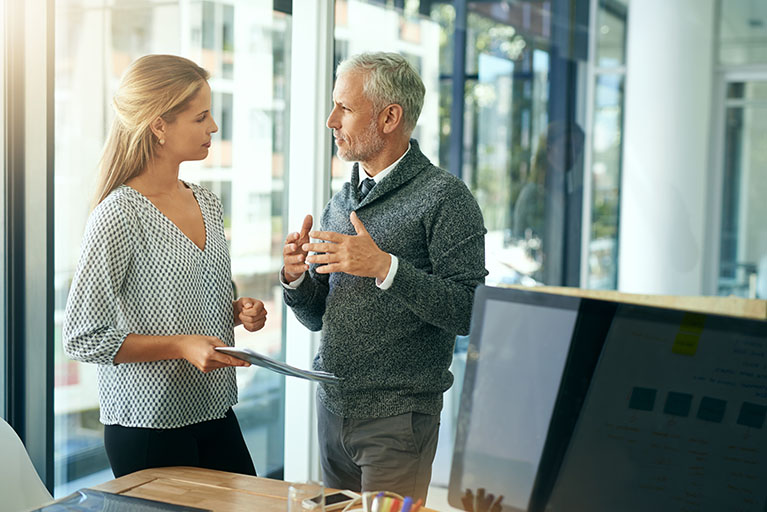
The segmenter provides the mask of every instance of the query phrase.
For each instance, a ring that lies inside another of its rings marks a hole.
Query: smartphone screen
[[[325,505],[327,510],[333,510],[330,507],[341,504],[346,503],[355,499],[340,492],[335,492],[337,493],[332,493],[325,496]],[[320,500],[319,496],[312,498],[315,503],[319,504]]]

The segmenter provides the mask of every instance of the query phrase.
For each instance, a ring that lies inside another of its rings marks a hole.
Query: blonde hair
[[[112,103],[115,115],[100,160],[98,185],[95,204],[99,204],[117,187],[141,173],[147,165],[155,156],[158,140],[150,128],[151,123],[159,117],[169,123],[173,122],[178,114],[187,108],[189,103],[209,77],[207,71],[188,59],[172,55],[148,55],[135,60],[127,69],[114,96]]]

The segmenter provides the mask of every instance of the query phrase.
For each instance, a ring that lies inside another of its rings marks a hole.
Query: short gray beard
[[[338,157],[345,161],[360,162],[364,162],[368,161],[382,150],[386,142],[378,135],[376,130],[377,126],[376,118],[374,117],[365,132],[357,137],[354,147],[350,144],[347,149],[338,148]]]

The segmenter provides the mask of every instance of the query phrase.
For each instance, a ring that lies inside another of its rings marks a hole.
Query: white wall
[[[627,64],[623,166],[621,192],[618,288],[626,292],[693,295],[702,294],[706,228],[706,214],[709,180],[709,155],[715,32],[715,0],[642,0],[631,3],[628,23]]]

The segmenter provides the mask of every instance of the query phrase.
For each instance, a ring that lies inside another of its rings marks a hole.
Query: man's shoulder
[[[417,176],[423,182],[435,185],[452,190],[468,190],[464,183],[461,179],[435,164],[422,152],[416,139],[410,139],[412,157],[406,161],[406,165],[414,166],[420,169]]]

